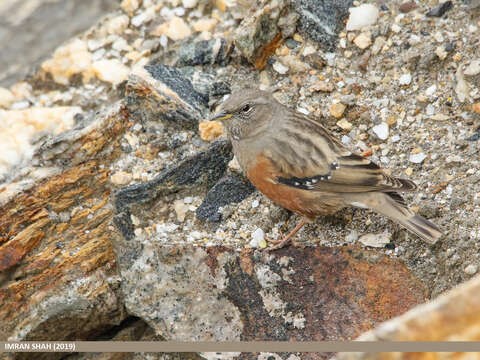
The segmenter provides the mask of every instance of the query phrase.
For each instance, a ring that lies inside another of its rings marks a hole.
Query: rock
[[[137,10],[140,4],[141,0],[122,0],[121,5],[120,5],[123,10],[128,13],[131,14]]]
[[[427,11],[426,16],[431,17],[440,17],[444,15],[447,11],[453,8],[453,4],[452,1],[445,1],[439,5],[428,12]]]
[[[181,46],[178,52],[178,59],[175,66],[189,66],[213,64],[219,64],[224,66],[228,63],[230,55],[233,49],[232,45],[222,38],[218,39],[207,40],[187,43]]]
[[[325,51],[334,51],[338,40],[337,34],[344,28],[344,20],[347,18],[349,9],[353,5],[353,0],[326,0],[321,2],[314,0],[299,0],[292,3],[299,16],[299,26],[301,33],[319,43]]]
[[[377,21],[379,16],[379,10],[375,5],[371,4],[362,4],[362,5],[349,9],[350,14],[346,26],[346,31],[352,31],[359,30],[365,27],[370,25],[374,25]]]
[[[77,107],[53,107],[51,108],[31,108],[23,110],[16,110],[0,111],[0,144],[2,144],[2,150],[0,153],[0,179],[7,174],[11,167],[18,165],[22,162],[25,164],[31,159],[34,153],[34,147],[32,143],[33,136],[39,132],[44,132],[48,134],[58,134],[71,128],[74,124],[74,119],[76,115],[81,113],[81,108]]]
[[[478,266],[473,264],[471,264],[466,267],[465,266],[464,272],[469,275],[474,275],[478,270]]]
[[[197,32],[202,32],[207,31],[205,32],[210,32],[214,29],[217,24],[217,20],[213,18],[202,18],[192,23],[192,28]]]
[[[119,35],[123,33],[127,28],[129,24],[130,20],[128,16],[124,15],[119,15],[109,20],[107,26],[106,24],[106,29],[109,34],[117,34]]]
[[[190,9],[195,8],[197,6],[198,0],[182,0],[182,3],[183,7]]]
[[[400,85],[410,85],[412,78],[411,74],[403,74],[398,80]]]
[[[276,61],[275,62],[272,67],[273,67],[274,70],[280,74],[284,75],[285,74],[288,72],[289,68],[281,63],[282,62]]]
[[[391,25],[391,28],[392,32],[397,33],[398,33],[403,29],[397,24],[395,23]]]
[[[478,128],[477,126],[476,132],[471,136],[466,139],[468,141],[476,141],[480,139],[480,125]]]
[[[444,46],[442,45],[438,46],[437,46],[435,50],[435,54],[437,55],[440,60],[444,60],[448,55],[448,54],[445,50]]]
[[[45,61],[41,66],[42,70],[51,74],[55,82],[60,84],[67,85],[71,76],[78,74],[81,74],[84,81],[88,82],[92,75],[89,72],[92,61],[92,55],[88,50],[87,44],[85,41],[78,39],[74,39],[56,50],[52,58]]]
[[[339,119],[343,116],[343,114],[347,106],[341,103],[335,103],[331,105],[329,109],[331,115],[336,118]]]
[[[159,196],[177,192],[183,189],[195,187],[196,188],[203,187],[209,189],[222,177],[227,167],[228,162],[232,159],[231,144],[226,140],[214,142],[206,149],[175,164],[163,171],[151,181],[133,185],[123,188],[116,193],[115,202],[118,214],[124,211],[132,204],[141,204],[155,199]],[[116,220],[120,221],[121,216]],[[132,222],[128,218],[127,222]]]
[[[115,59],[109,60],[101,60],[97,61],[92,64],[92,71],[96,77],[103,81],[105,81],[117,85],[127,79],[130,69],[124,65],[119,61]]]
[[[218,183],[210,189],[201,205],[196,209],[196,216],[201,220],[212,222],[218,222],[222,220],[222,217],[219,211],[219,208],[233,203],[237,203],[248,197],[255,189],[249,182],[233,176],[228,175],[219,180]]]
[[[479,322],[477,315],[477,305],[480,298],[480,275],[448,292],[431,302],[418,306],[404,314],[389,321],[379,325],[373,330],[362,335],[355,340],[360,341],[390,341],[394,342],[409,341],[450,341],[455,338],[459,341],[475,341]],[[339,353],[334,359],[339,360],[353,360],[368,359],[379,360],[408,359],[411,354],[405,353],[369,353]],[[436,353],[426,353],[419,355],[419,359],[426,360],[432,357],[442,356],[440,351]]]
[[[427,156],[425,153],[421,152],[420,153],[412,154],[410,155],[409,160],[410,162],[418,164],[423,162]]]
[[[370,46],[372,42],[370,37],[369,35],[365,33],[360,33],[354,40],[354,44],[361,49],[365,49],[369,47]]]
[[[313,84],[313,85],[309,87],[309,90],[313,92],[319,91],[324,92],[331,92],[335,90],[335,87],[333,83],[331,82],[322,81],[318,81]]]
[[[285,1],[282,0],[278,1],[268,1],[264,4],[252,14],[244,19],[240,25],[235,31],[233,37],[235,46],[249,62],[256,66],[256,70],[261,70],[267,65],[267,60],[283,42],[283,37],[282,32],[279,26],[279,22],[280,14],[286,12],[290,12]],[[296,17],[293,23],[296,24]]]
[[[353,125],[345,119],[341,119],[335,124],[338,126],[342,129],[348,131],[350,131],[352,129]]]
[[[366,246],[381,248],[385,246],[386,244],[390,243],[391,238],[391,234],[387,233],[381,233],[379,234],[366,234],[361,236],[358,240],[360,242]]]
[[[0,268],[1,274],[11,273],[12,277],[3,277],[0,289],[0,317],[4,320],[0,327],[0,338],[14,341],[68,338],[73,339],[91,339],[120,324],[127,316],[118,293],[120,280],[115,269],[115,261],[110,241],[110,221],[113,215],[108,199],[111,192],[108,188],[109,168],[118,139],[128,124],[128,117],[121,111],[125,109],[117,104],[113,106],[108,113],[99,115],[86,127],[79,127],[46,140],[34,152],[32,161],[22,171],[12,175],[9,182],[3,183],[0,198]]]
[[[474,76],[478,74],[480,74],[480,59],[478,59],[470,62],[469,66],[465,69],[464,74],[470,76]]]
[[[469,94],[470,87],[468,83],[465,81],[462,70],[460,67],[457,69],[456,76],[456,82],[455,91],[459,101],[463,102],[468,98]]]
[[[252,239],[249,244],[250,247],[255,248],[265,248],[267,245],[265,240],[265,236],[264,232],[261,228],[257,228],[252,234]]]
[[[383,122],[379,124],[374,126],[372,129],[373,131],[379,139],[384,140],[385,140],[388,138],[389,134],[389,128],[387,123]]]
[[[127,106],[131,112],[140,114],[144,113],[143,118],[153,118],[158,117],[170,124],[184,128],[197,129],[199,120],[206,118],[209,97],[208,94],[198,92],[193,86],[191,81],[177,68],[154,63],[143,68],[138,68],[132,72],[126,85],[127,101]]]
[[[205,122],[200,122],[199,125],[199,133],[202,140],[209,141],[209,142],[214,140],[219,137],[219,136],[224,135],[223,127],[221,123],[217,121],[209,121]]]
[[[413,305],[423,302],[425,293],[420,282],[410,276],[407,268],[396,261],[378,254],[350,246],[339,248],[320,247],[303,249],[293,248],[280,250],[271,255],[255,254],[247,250],[240,253],[223,247],[160,246],[150,239],[131,241],[127,243],[114,238],[119,269],[123,277],[122,286],[126,307],[129,313],[144,320],[154,329],[156,334],[166,339],[180,341],[238,341],[261,340],[306,341],[351,338],[378,322],[404,311]],[[316,319],[326,319],[319,323]]]
[[[129,173],[122,171],[121,171],[113,174],[110,178],[111,182],[116,185],[120,185],[122,186],[126,185],[130,183],[132,179],[132,175]]]
[[[399,11],[402,13],[407,13],[417,8],[419,6],[413,1],[403,2],[399,7]]]
[[[480,114],[480,103],[476,103],[472,105],[472,110],[478,114]]]
[[[167,22],[163,23],[156,28],[152,33],[152,35],[159,36],[165,35],[169,38],[175,41],[181,40],[191,36],[192,32],[189,26],[182,18],[174,16]]]
[[[0,87],[0,108],[7,108],[14,102],[15,98],[11,91],[7,89]]]

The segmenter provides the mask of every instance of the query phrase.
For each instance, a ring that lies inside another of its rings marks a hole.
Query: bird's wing
[[[312,191],[342,192],[355,192],[378,191],[388,192],[395,191],[413,191],[417,186],[409,180],[396,178],[387,175],[373,162],[359,155],[353,153],[337,140],[321,125],[315,120],[301,114],[288,110],[288,119],[278,124],[280,128],[270,134],[268,140],[270,144],[263,153],[278,169],[276,182],[286,185]]]

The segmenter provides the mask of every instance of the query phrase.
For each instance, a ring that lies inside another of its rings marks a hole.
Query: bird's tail
[[[354,196],[351,205],[358,206],[358,204],[362,204],[381,214],[390,218],[418,236],[428,243],[433,244],[442,236],[441,230],[433,223],[409,209],[403,198],[398,193],[394,192],[386,193],[373,192],[369,193],[349,194]]]

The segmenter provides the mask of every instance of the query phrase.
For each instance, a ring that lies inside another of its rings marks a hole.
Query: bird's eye
[[[245,104],[241,109],[242,112],[248,112],[250,109],[251,108],[249,104]]]

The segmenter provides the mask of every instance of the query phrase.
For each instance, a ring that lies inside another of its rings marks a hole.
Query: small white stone
[[[344,130],[348,131],[352,129],[353,125],[345,119],[343,118],[335,124]]]
[[[464,270],[465,273],[469,275],[473,275],[478,271],[478,267],[475,265],[471,264],[467,266]]]
[[[0,87],[0,108],[7,108],[14,102],[15,98],[11,91],[5,88]]]
[[[348,243],[354,243],[359,237],[358,232],[354,230],[353,230],[346,236],[345,241]]]
[[[132,174],[122,171],[118,171],[120,172],[117,172],[110,177],[111,182],[116,185],[124,185],[129,184],[132,179]]]
[[[185,197],[183,200],[184,203],[187,204],[191,204],[193,202],[193,198],[191,197]]]
[[[443,45],[439,45],[435,50],[435,53],[438,57],[440,60],[444,60],[447,56],[448,54],[445,49]]]
[[[410,84],[412,79],[412,75],[410,74],[403,74],[398,80],[400,85],[408,85]]]
[[[115,59],[111,59],[109,60],[100,60],[93,63],[91,68],[96,77],[103,81],[105,81],[116,85],[123,81],[127,79],[130,69],[126,66],[122,64],[119,60]]]
[[[388,138],[389,132],[389,128],[387,123],[383,122],[382,123],[377,125],[372,128],[373,132],[377,135],[378,138],[382,140],[386,140]]]
[[[376,23],[379,16],[379,12],[378,8],[374,5],[370,4],[363,4],[357,7],[349,9],[350,14],[346,26],[346,30],[349,31],[359,30],[367,26],[372,25]]]
[[[394,143],[400,141],[400,136],[397,134],[396,134],[391,137],[391,141]]]
[[[182,0],[182,3],[183,7],[188,8],[195,8],[197,6],[198,0]]]
[[[390,239],[391,235],[388,233],[383,233],[379,234],[366,234],[360,237],[359,241],[366,246],[381,248],[385,246],[386,244],[390,243]]]
[[[273,65],[273,69],[280,74],[286,74],[288,72],[289,68],[281,63],[282,62],[276,61]]]
[[[434,35],[434,39],[439,43],[443,43],[444,42],[444,38],[441,32],[437,31]]]
[[[431,96],[434,95],[437,89],[436,85],[434,85],[430,86],[430,87],[426,89],[425,93],[427,96]]]
[[[351,143],[351,138],[345,135],[343,135],[341,139],[342,143],[345,145],[347,145]]]
[[[256,198],[255,200],[253,200],[251,205],[253,209],[254,208],[257,208],[259,206],[259,202]]]
[[[426,108],[426,113],[429,117],[430,116],[434,115],[435,111],[435,107],[431,104],[428,104]]]
[[[401,27],[397,24],[393,24],[391,27],[391,30],[395,33],[399,33],[401,31]]]
[[[266,246],[265,237],[264,231],[260,228],[257,228],[252,234],[252,239],[249,244],[250,247],[255,248],[264,247]],[[262,243],[265,243],[265,246],[263,246],[264,244]]]
[[[370,36],[366,33],[361,33],[354,39],[354,43],[357,47],[361,49],[365,49],[369,47],[371,45],[372,41]]]
[[[421,152],[419,153],[410,155],[409,160],[410,162],[418,164],[423,162],[427,156],[425,153]]]
[[[474,76],[480,73],[480,59],[479,59],[471,62],[470,62],[469,66],[465,69],[464,74],[470,76]]]

